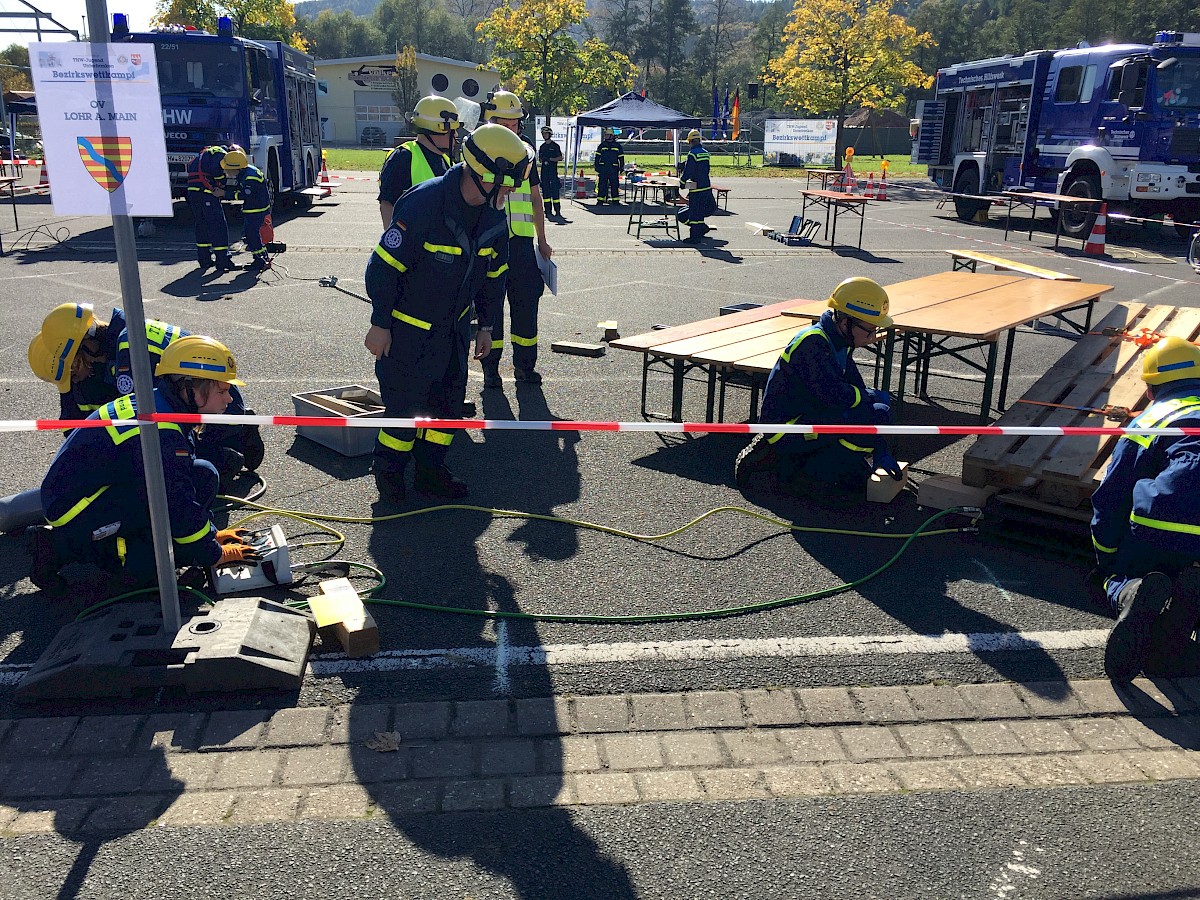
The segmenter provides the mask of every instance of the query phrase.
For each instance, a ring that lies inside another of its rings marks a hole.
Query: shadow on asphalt
[[[469,778],[477,772],[498,780],[460,784],[461,793],[503,786],[503,776],[533,776],[535,760],[508,760],[504,741],[490,742],[477,762],[472,758],[471,721],[449,721],[449,734],[464,736],[464,741],[421,742],[423,721],[396,721],[392,725],[404,738],[399,752],[380,754],[359,741],[351,746],[351,764],[381,813],[422,850],[448,858],[470,857],[475,864],[508,878],[519,897],[633,897],[631,878],[622,866],[601,854],[593,839],[575,825],[567,809],[547,805],[562,790],[565,764],[562,742],[551,725],[536,754],[536,777],[523,778],[541,801],[537,829],[530,829],[523,812],[461,811],[435,818],[422,811],[439,802],[427,785],[406,781],[403,774]],[[371,557],[388,578],[388,596],[474,612],[520,613],[513,582],[489,566],[488,545],[493,517],[483,512],[449,510],[442,513],[375,525],[370,536]],[[576,451],[578,433],[494,430],[475,443],[459,433],[447,463],[478,491],[467,502],[546,514],[579,498],[580,476]],[[541,647],[537,622],[527,619],[403,610],[403,624],[409,647]],[[495,696],[511,716],[508,698],[552,698],[556,692],[545,664],[493,671],[483,666],[474,675],[481,689],[475,696]],[[485,390],[480,398],[487,419],[554,420],[540,387],[506,382],[504,390]],[[524,544],[524,553],[532,559],[567,559],[579,550],[576,529],[560,524],[529,521],[514,529],[505,540]],[[411,698],[423,689],[444,700],[447,687],[415,671],[402,671],[400,692]],[[463,799],[450,782],[441,801],[445,810],[463,809]],[[356,703],[350,710],[351,727],[359,711],[368,722],[369,708]],[[529,866],[530,858],[555,861],[550,865]],[[378,504],[378,513],[395,511],[389,504]],[[385,768],[393,773],[390,783],[380,772]],[[419,498],[410,498],[406,507],[419,505]],[[495,710],[486,700],[478,706]]]

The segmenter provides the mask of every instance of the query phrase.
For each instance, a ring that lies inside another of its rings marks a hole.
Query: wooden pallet
[[[1135,342],[1098,334],[1105,328],[1154,331],[1195,341],[1200,331],[1200,310],[1132,303],[1121,303],[1067,351],[1021,399],[1090,408],[1123,407],[1138,412],[1146,406],[1145,386],[1141,379],[1141,349]],[[976,487],[992,486],[1019,491],[1049,506],[1075,509],[1085,506],[1102,478],[1117,438],[1110,437],[1018,437],[998,435],[980,437],[964,456],[963,482]],[[1016,402],[996,424],[1004,426],[1093,426],[1106,424],[1104,415]]]

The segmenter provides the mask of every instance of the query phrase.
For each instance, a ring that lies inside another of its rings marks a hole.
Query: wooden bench
[[[716,202],[719,208],[727,211],[728,207],[728,200],[730,189],[726,187],[720,187],[713,185],[714,194]],[[725,203],[721,206],[722,201]]]
[[[1200,332],[1200,310],[1122,302],[1096,325],[1095,331],[1080,338],[995,424],[1002,426],[1093,426],[1118,424],[1107,421],[1104,413],[1084,411],[1123,408],[1135,415],[1145,406],[1145,385],[1141,378],[1142,350],[1135,342],[1101,334],[1107,328],[1136,332],[1142,328],[1195,341]],[[992,435],[980,437],[964,454],[963,483],[977,487],[991,486],[1018,492],[1052,507],[1071,509],[1084,508],[1102,479],[1117,438],[1106,436],[1074,436],[1070,437]]]
[[[984,253],[962,250],[946,250],[952,257],[952,272],[965,269],[975,272],[978,264],[990,265],[996,270],[1012,271],[1041,279],[1055,281],[1080,281],[1078,276],[1058,272]]]

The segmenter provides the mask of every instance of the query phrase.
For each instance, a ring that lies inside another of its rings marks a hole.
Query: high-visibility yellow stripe
[[[483,257],[494,257],[498,255],[498,253],[495,248],[489,247],[484,247],[479,250],[477,255]]]
[[[1097,550],[1104,553],[1115,553],[1117,548],[1110,548],[1103,545],[1098,542],[1093,534],[1092,539],[1093,547]]]
[[[248,214],[256,214],[261,212],[265,212],[271,208],[269,206],[267,207],[252,209],[247,209],[243,208],[243,215]]]
[[[510,338],[513,343],[520,346],[527,347],[537,346],[538,338],[536,335],[531,338],[522,337],[515,334],[510,334]]]
[[[509,266],[506,262],[498,269],[487,273],[487,278],[496,278],[508,271]]]
[[[444,446],[450,446],[454,435],[450,432],[439,431],[431,428],[421,429],[419,435],[422,439],[432,443]]]
[[[398,452],[410,452],[414,446],[414,441],[410,440],[406,441],[398,439],[388,434],[382,428],[378,434],[378,442],[384,446]]]
[[[858,386],[851,385],[855,393],[855,398],[851,405],[851,409],[857,407],[862,400],[862,395],[861,391],[856,387]]]
[[[431,323],[408,315],[397,310],[392,310],[391,316],[406,323],[427,331],[431,330]]]
[[[790,362],[791,357],[795,350],[804,340],[816,333],[829,342],[828,336],[819,325],[815,324],[799,331],[789,345],[781,354],[781,359],[785,362]]]
[[[865,454],[870,454],[874,452],[873,448],[863,447],[855,444],[843,438],[839,438],[839,442],[848,449],[854,452],[859,452]]]
[[[201,528],[194,533],[190,535],[182,537],[174,537],[174,543],[182,545],[193,543],[205,537],[209,533],[212,523],[206,522]]]
[[[780,440],[784,435],[786,433],[777,433],[770,436],[767,441],[769,444],[773,444]],[[799,418],[798,416],[784,424],[795,424]]]
[[[453,255],[461,255],[462,251],[461,247],[449,245],[439,245],[426,242],[422,246],[428,251],[434,253],[441,252]]]
[[[125,538],[119,535],[116,540],[117,552],[119,560],[122,566],[126,565],[127,555],[127,543]]]
[[[505,343],[504,337],[497,338],[493,338],[491,343],[493,350],[499,349],[504,347]]]
[[[1137,524],[1156,529],[1173,532],[1200,535],[1200,526],[1154,519],[1139,515],[1131,512],[1130,519],[1131,523]]]
[[[75,504],[62,516],[54,520],[47,520],[48,524],[53,527],[58,527],[71,521],[92,503],[96,499],[110,487],[106,485],[91,495],[83,498]]]
[[[381,245],[377,245],[374,251],[376,255],[380,257],[385,262],[394,268],[401,272],[407,272],[407,267],[385,250]]]

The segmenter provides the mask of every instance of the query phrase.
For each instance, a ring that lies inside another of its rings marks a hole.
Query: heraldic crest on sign
[[[128,174],[132,155],[132,139],[124,136],[81,136],[76,139],[80,157],[89,173],[96,182],[110,193],[120,187]]]

